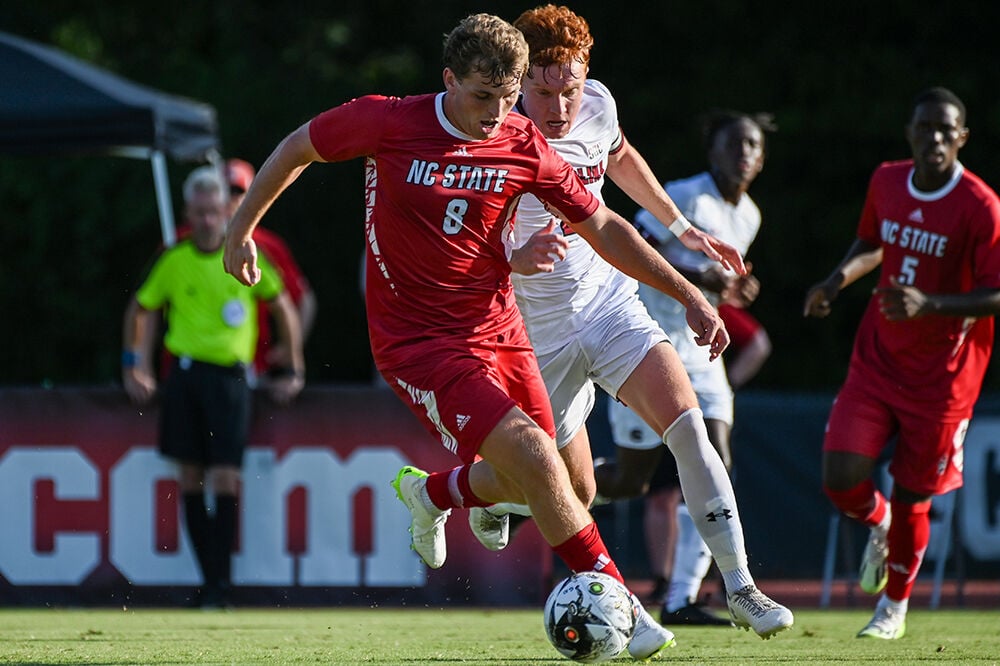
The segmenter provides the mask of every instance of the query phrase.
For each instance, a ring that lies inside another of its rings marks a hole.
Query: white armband
[[[688,220],[682,215],[681,215],[671,223],[668,228],[675,236],[679,238],[683,234],[692,226]]]

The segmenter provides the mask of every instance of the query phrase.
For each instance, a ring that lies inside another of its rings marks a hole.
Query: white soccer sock
[[[897,601],[891,599],[885,594],[883,594],[877,603],[876,609],[879,610],[889,607],[901,614],[906,614],[908,609],[908,599]]]
[[[701,409],[693,408],[681,414],[664,432],[662,439],[676,459],[682,492],[698,532],[709,548],[723,575],[727,590],[730,594],[745,585],[753,582],[748,569],[744,538],[732,484],[721,458],[710,442]]]
[[[678,525],[677,539],[675,549],[674,562],[666,604],[666,611],[673,612],[680,609],[696,600],[702,581],[708,572],[712,561],[711,553],[699,534],[686,505],[682,503],[678,505],[676,513]]]

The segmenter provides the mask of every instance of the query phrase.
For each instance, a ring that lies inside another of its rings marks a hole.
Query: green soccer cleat
[[[872,620],[857,634],[857,638],[876,638],[886,640],[893,640],[901,638],[905,635],[906,629],[905,619],[906,613],[889,607],[877,608]]]
[[[399,499],[404,503],[411,513],[411,547],[429,567],[436,569],[443,565],[447,556],[445,524],[452,510],[440,510],[433,506],[426,494],[426,481],[429,475],[422,470],[411,466],[404,466],[399,472],[395,480],[391,482]]]
[[[868,541],[862,556],[859,572],[859,585],[864,592],[873,595],[881,593],[887,584],[888,576],[887,558],[888,554],[887,531],[878,526],[871,528]]]

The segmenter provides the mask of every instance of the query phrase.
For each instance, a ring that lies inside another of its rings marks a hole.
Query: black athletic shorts
[[[180,462],[198,464],[206,467],[224,465],[241,466],[249,434],[252,395],[247,380],[247,369],[243,364],[227,367],[181,358],[176,360],[166,380],[162,396],[159,447],[162,455]]]

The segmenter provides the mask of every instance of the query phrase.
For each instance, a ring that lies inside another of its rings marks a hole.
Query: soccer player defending
[[[699,529],[724,573],[730,610],[736,622],[766,638],[792,625],[793,614],[758,590],[749,571],[736,500],[726,468],[709,439],[694,391],[679,357],[658,324],[651,319],[638,299],[636,282],[613,266],[628,267],[628,262],[606,261],[599,256],[599,240],[581,237],[570,224],[559,223],[536,197],[524,196],[518,207],[512,258],[514,290],[538,359],[556,418],[557,442],[581,500],[589,505],[595,494],[593,463],[585,423],[594,403],[594,382],[638,412],[677,459],[682,484]],[[524,34],[530,48],[530,68],[523,84],[523,96],[516,109],[529,117],[595,196],[601,195],[605,172],[626,192],[676,232],[687,247],[719,257],[722,249],[728,261],[743,268],[738,250],[689,225],[620,128],[614,98],[604,85],[587,77],[592,38],[586,21],[565,7],[548,5],[524,12],[513,24]],[[491,525],[490,510],[473,508],[469,517],[474,532],[487,547],[501,547],[506,541],[504,524]],[[702,307],[702,299],[677,298],[691,324],[692,307]],[[562,261],[553,261],[552,252],[562,252]]]
[[[831,275],[808,291],[804,306],[805,316],[826,317],[839,291],[881,265],[878,284],[859,325],[845,381],[831,409],[824,442],[822,476],[824,490],[838,510],[871,528],[860,569],[860,587],[870,594],[882,593],[872,619],[857,636],[896,640],[904,635],[908,601],[929,539],[931,497],[962,486],[963,440],[994,344],[994,315],[1000,311],[1000,198],[957,160],[969,137],[964,103],[952,92],[941,87],[924,90],[915,99],[905,132],[913,159],[880,164],[872,176],[854,242]],[[881,452],[892,437],[898,437],[889,469],[895,481],[888,501],[877,489],[871,477]]]
[[[313,162],[366,159],[366,301],[373,356],[384,379],[435,436],[466,464],[442,482],[405,466],[393,483],[412,514],[411,534],[414,547],[429,566],[440,567],[445,558],[444,522],[452,506],[486,506],[511,496],[525,498],[541,534],[572,571],[598,570],[622,580],[585,505],[575,494],[568,470],[556,447],[554,419],[541,375],[513,294],[508,260],[510,227],[518,197],[531,193],[560,212],[580,235],[593,240],[601,233],[600,251],[610,260],[629,263],[631,275],[691,303],[690,320],[699,340],[721,355],[729,339],[717,314],[700,293],[667,264],[624,219],[610,211],[582,185],[570,166],[552,150],[529,119],[511,113],[528,65],[528,48],[520,32],[498,17],[480,13],[466,18],[446,37],[444,48],[444,92],[401,98],[368,95],[323,112],[288,135],[265,162],[232,221],[225,245],[225,269],[245,285],[253,285],[259,276],[252,231],[275,199]],[[630,650],[637,659],[655,655],[674,638],[654,621],[635,633]],[[477,453],[493,467],[472,469]]]

